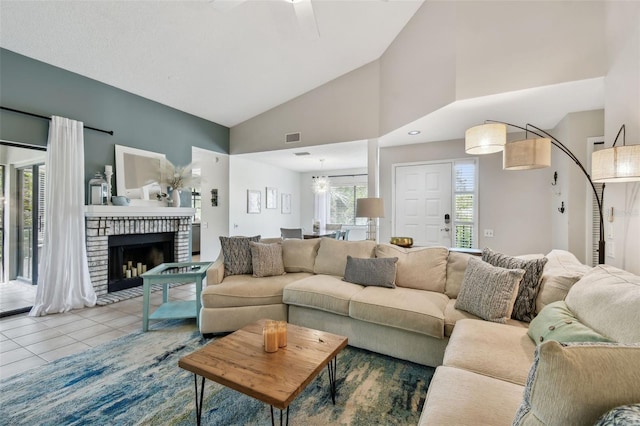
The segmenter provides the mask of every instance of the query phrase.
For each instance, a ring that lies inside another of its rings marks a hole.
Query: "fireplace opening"
[[[109,261],[108,292],[113,292],[142,285],[141,274],[161,264],[174,261],[174,232],[167,233],[133,234],[109,236],[108,242],[109,250]]]

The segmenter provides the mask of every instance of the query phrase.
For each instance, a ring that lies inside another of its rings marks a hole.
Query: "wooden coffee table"
[[[271,406],[272,425],[274,421],[273,412],[274,407],[280,410],[280,421],[282,425],[283,409],[287,410],[286,415],[288,424],[289,405],[321,371],[326,364],[329,374],[329,389],[335,405],[335,378],[337,363],[337,354],[348,344],[348,338],[325,332],[288,324],[288,345],[273,353],[266,353],[263,348],[262,328],[265,320],[261,320],[208,344],[203,348],[179,360],[179,367],[194,373],[197,424],[200,425],[203,399],[205,378],[211,380],[259,400]],[[202,377],[200,389],[198,393],[198,376]]]

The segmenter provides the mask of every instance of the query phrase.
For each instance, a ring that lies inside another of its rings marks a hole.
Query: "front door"
[[[413,238],[415,246],[452,246],[452,226],[447,219],[451,217],[452,202],[451,197],[452,173],[452,163],[436,163],[430,164],[395,166],[394,225],[394,236]]]

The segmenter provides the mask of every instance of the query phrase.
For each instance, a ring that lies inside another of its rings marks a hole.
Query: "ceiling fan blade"
[[[316,19],[311,0],[294,0],[292,2],[299,26],[305,36],[312,39],[316,39],[320,37],[319,30],[317,24]]]

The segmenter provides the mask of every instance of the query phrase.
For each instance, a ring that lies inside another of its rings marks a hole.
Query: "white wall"
[[[197,161],[201,169],[202,180],[201,185],[201,204],[202,208],[201,227],[201,244],[200,259],[204,261],[217,259],[220,249],[219,236],[228,236],[229,210],[229,155],[192,147],[192,161]],[[218,207],[211,206],[211,191],[214,188],[218,190]]]
[[[502,155],[498,153],[488,155],[478,156],[479,172],[479,227],[478,248],[489,247],[495,250],[513,255],[532,253],[548,253],[551,248],[551,228],[549,210],[551,195],[550,185],[552,172],[547,169],[517,172],[502,170]],[[453,140],[395,147],[380,148],[380,194],[385,200],[385,218],[380,220],[380,242],[388,242],[391,236],[392,222],[392,165],[401,163],[470,158],[464,153],[464,140]],[[494,229],[494,238],[488,238],[483,236],[483,229]]]
[[[456,59],[456,17],[455,12],[456,6],[454,2],[438,2],[426,1],[402,30],[380,59],[380,134],[385,134],[407,124],[448,104],[455,100]]]
[[[374,61],[323,85],[307,93],[231,128],[230,134],[231,154],[268,151],[287,148],[367,139],[378,135],[379,96],[379,62]],[[285,133],[301,132],[302,141],[294,145],[285,145]]]
[[[527,88],[536,87],[603,76],[605,72],[604,17],[604,1],[457,1],[455,31],[457,39],[456,99],[465,99]]]
[[[558,182],[561,193],[551,210],[552,218],[552,234],[555,248],[571,251],[582,263],[591,264],[591,255],[587,256],[588,247],[586,238],[590,233],[591,226],[587,226],[587,215],[591,210],[592,190],[584,174],[573,160],[556,148],[552,148],[552,158],[551,169],[558,172]],[[588,143],[588,138],[602,136],[604,132],[604,114],[602,110],[570,113],[550,132],[572,152],[589,172]],[[556,210],[563,200],[565,204],[565,213],[561,214]],[[605,199],[608,194],[605,190]]]
[[[606,16],[608,71],[605,80],[605,146],[610,148],[621,125],[625,123],[627,144],[640,144],[640,2],[606,2]],[[607,263],[640,275],[640,182],[621,184],[607,184],[604,207],[606,212],[610,207],[614,208],[614,221],[605,225],[608,234],[610,227],[614,237],[606,240]]]
[[[229,178],[230,182],[229,223],[229,235],[242,235],[247,236],[260,235],[264,237],[280,237],[280,227],[299,227],[305,224],[301,224],[301,181],[299,173],[233,155],[230,158]],[[260,214],[247,214],[247,190],[259,190],[261,194],[262,205]],[[274,187],[278,189],[277,209],[265,209],[265,195],[266,187]],[[282,192],[291,194],[291,214],[281,214],[281,196]]]

